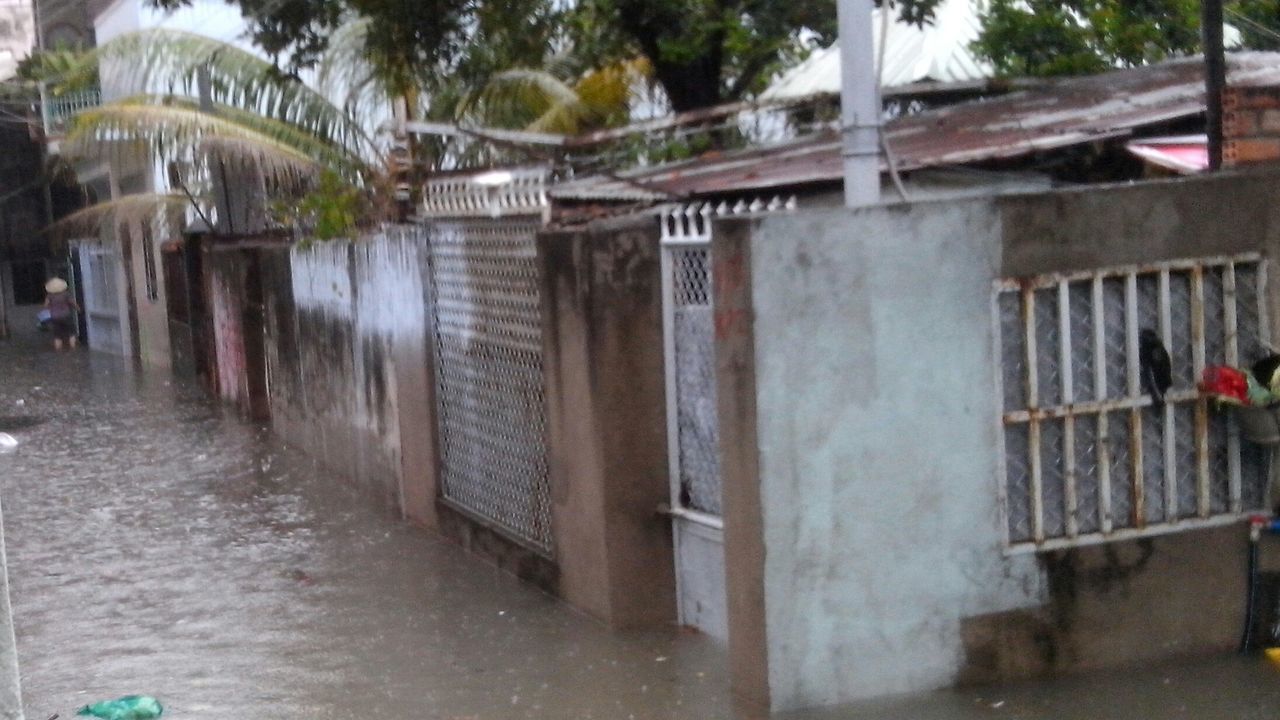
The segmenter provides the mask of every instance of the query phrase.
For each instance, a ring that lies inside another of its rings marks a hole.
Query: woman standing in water
[[[79,309],[74,299],[68,291],[68,284],[60,278],[53,278],[47,282],[45,288],[47,293],[44,306],[49,312],[51,326],[54,338],[54,347],[56,351],[61,351],[65,342],[74,350],[77,346],[77,339],[74,326],[74,314]]]

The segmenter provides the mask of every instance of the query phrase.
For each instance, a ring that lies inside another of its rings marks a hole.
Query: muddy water
[[[619,635],[443,543],[382,515],[312,463],[202,399],[197,391],[159,373],[139,374],[116,359],[85,353],[58,355],[20,340],[0,343],[0,426],[22,442],[15,454],[0,455],[0,477],[25,701],[32,720],[68,713],[88,701],[136,692],[158,695],[174,718],[364,719],[675,718],[731,718],[722,648],[702,637],[675,633]],[[1280,674],[1259,661],[1224,658],[1039,684],[926,696],[789,717],[793,720],[883,718],[888,720],[1214,718],[1271,718],[1280,712]]]
[[[727,718],[721,649],[701,638],[667,633],[621,637],[455,549],[381,515],[315,466],[161,375],[139,376],[114,359],[86,353],[60,355],[0,342],[0,419],[24,416],[18,453],[0,456],[0,478],[27,717],[41,720],[96,699],[141,691],[159,696],[175,718],[665,718]]]

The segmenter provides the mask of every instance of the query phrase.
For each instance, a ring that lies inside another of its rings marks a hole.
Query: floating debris
[[[156,698],[142,695],[130,695],[115,700],[105,701],[85,706],[78,711],[77,715],[96,717],[105,720],[149,720],[160,717],[163,712],[163,707]]]

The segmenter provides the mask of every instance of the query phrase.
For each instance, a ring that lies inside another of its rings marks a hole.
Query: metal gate
[[[710,251],[713,218],[731,215],[795,209],[795,200],[775,199],[771,202],[696,204],[667,208],[661,215],[661,254],[669,459],[671,484],[670,505],[672,517],[680,622],[722,639],[727,637],[720,463],[715,366],[714,316]]]
[[[428,184],[427,200],[429,257],[443,500],[453,508],[551,558],[554,554],[546,443],[541,302],[535,235],[545,224],[547,203],[541,170],[491,172],[481,176],[439,179]]]
[[[121,309],[121,291],[119,285],[121,270],[118,250],[114,245],[94,242],[87,242],[79,245],[85,304],[84,311],[87,324],[89,345],[94,349],[118,354],[129,354],[128,335],[123,331],[124,315]]]

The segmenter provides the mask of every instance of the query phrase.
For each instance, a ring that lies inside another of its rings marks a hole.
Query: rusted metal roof
[[[1049,150],[1102,140],[1128,137],[1143,128],[1194,118],[1204,112],[1202,63],[1197,57],[1087,77],[1064,79],[1001,97],[946,107],[894,120],[886,125],[888,143],[901,170],[969,164],[1022,157]],[[842,165],[838,138],[834,132],[783,145],[705,156],[693,160],[609,176],[594,176],[566,182],[550,190],[552,197],[564,200],[637,200],[739,193],[841,181]],[[1239,53],[1229,56],[1229,84],[1280,86],[1280,53]]]

